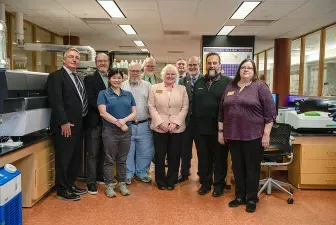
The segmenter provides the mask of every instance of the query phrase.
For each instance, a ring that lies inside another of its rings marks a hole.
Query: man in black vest
[[[190,173],[190,169],[192,156],[192,152],[193,142],[195,138],[195,122],[192,115],[192,104],[193,92],[194,86],[197,80],[203,77],[199,70],[200,60],[198,56],[192,56],[188,61],[187,68],[188,66],[188,74],[179,80],[179,84],[185,86],[186,88],[189,100],[189,110],[186,119],[186,124],[187,126],[184,135],[183,148],[181,158],[181,174],[178,179],[178,183],[188,180]]]
[[[109,63],[109,58],[105,53],[101,53],[96,56],[95,62],[97,70],[91,75],[85,77],[84,81],[85,85],[88,95],[88,101],[89,105],[88,110],[88,114],[86,120],[87,131],[86,134],[87,148],[88,152],[87,159],[87,186],[89,194],[98,194],[98,192],[96,184],[97,180],[102,182],[103,178],[103,170],[104,156],[102,142],[102,120],[99,113],[97,105],[97,101],[98,95],[101,90],[105,90],[109,85],[108,77]]]
[[[63,67],[48,76],[47,83],[48,98],[51,110],[51,128],[55,151],[56,182],[57,198],[64,200],[73,201],[80,200],[80,195],[86,193],[86,190],[78,188],[74,184],[79,167],[81,154],[83,148],[84,118],[88,111],[88,100],[83,81],[75,71],[78,66],[80,61],[80,55],[77,49],[71,48],[65,52],[63,60]]]
[[[213,197],[219,197],[224,193],[225,179],[227,172],[227,163],[228,149],[226,145],[221,145],[218,141],[218,132],[223,132],[222,130],[218,130],[218,114],[220,101],[227,86],[232,80],[228,77],[220,75],[220,56],[216,53],[209,53],[206,57],[206,66],[207,74],[203,77],[197,80],[194,86],[192,109],[192,115],[195,122],[195,127],[196,135],[195,140],[198,157],[198,167],[201,186],[198,192],[200,195],[204,195],[210,192],[212,184],[214,187],[212,194]],[[214,174],[214,181],[212,178]]]

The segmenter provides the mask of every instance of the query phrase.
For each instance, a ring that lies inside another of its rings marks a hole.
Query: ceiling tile
[[[300,7],[285,17],[285,19],[289,19],[293,20],[298,19],[315,19],[336,9],[336,1],[334,0],[323,0],[323,4],[322,5],[320,0],[311,0]]]
[[[150,0],[141,0],[143,1],[135,0],[131,0],[127,1],[123,0],[117,0],[116,2],[121,10],[124,12],[125,11],[157,11],[158,9],[158,5],[156,1]]]
[[[231,35],[255,35],[267,27],[265,26],[239,26],[235,28],[230,34]]]

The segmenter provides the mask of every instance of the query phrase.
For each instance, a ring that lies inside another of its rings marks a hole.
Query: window
[[[268,85],[271,91],[273,91],[273,76],[274,60],[274,49],[271,49],[266,52],[267,58],[267,65],[266,78],[266,82]]]
[[[325,96],[336,96],[336,25],[333,26],[326,29],[326,41],[325,50],[324,71],[324,79],[323,83],[324,83],[322,95]]]
[[[61,68],[63,65],[63,54],[65,53],[61,52],[57,52],[56,55],[56,66],[57,70]],[[55,44],[59,45],[63,45],[63,38],[61,36],[57,36],[56,34],[55,39]]]
[[[259,58],[258,70],[258,74],[260,79],[266,82],[266,77],[264,73],[264,66],[265,56],[264,58],[265,52],[261,52],[263,53],[258,54]]]
[[[298,95],[299,93],[299,84],[300,64],[300,53],[301,47],[300,49],[301,43],[301,38],[293,41],[292,40],[291,49],[291,58],[290,77],[290,94],[293,95]]]
[[[37,70],[38,72],[42,72],[51,73],[52,67],[52,52],[42,51],[37,51]],[[41,29],[38,26],[36,29],[36,41],[37,43],[46,44],[51,44],[51,33]]]
[[[303,95],[308,96],[317,96],[318,94],[318,85],[319,65],[320,43],[320,37],[321,31],[318,31],[306,37],[305,50],[304,74],[304,78]]]
[[[12,50],[12,57],[13,69],[16,70],[24,70],[33,71],[33,51],[26,51],[22,48],[19,48],[16,44],[16,36],[15,32],[16,24],[15,17],[12,17],[11,22],[11,26],[12,46],[11,44]],[[27,43],[32,43],[33,41],[33,30],[32,25],[26,22],[24,22],[24,42]]]

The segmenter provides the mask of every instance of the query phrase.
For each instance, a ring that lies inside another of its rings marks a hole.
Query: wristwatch
[[[219,133],[223,133],[223,129],[219,129],[218,132]]]

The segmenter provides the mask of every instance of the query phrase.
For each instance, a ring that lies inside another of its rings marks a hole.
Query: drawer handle
[[[328,181],[332,181],[335,182],[335,179],[326,179],[327,183]]]
[[[52,172],[55,168],[52,168],[48,170],[48,172]]]
[[[336,152],[327,152],[328,155],[336,155]]]
[[[326,166],[326,168],[336,168],[336,166]]]

